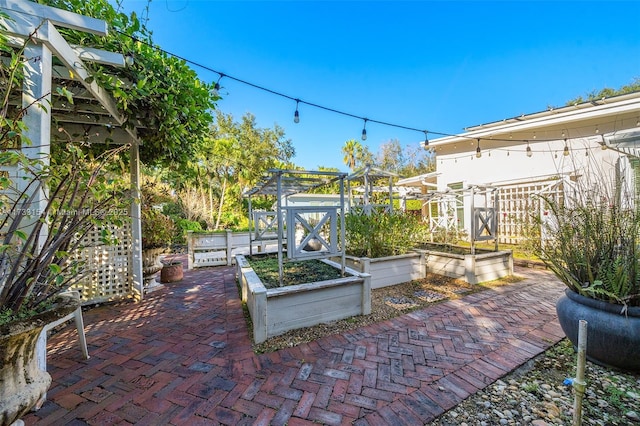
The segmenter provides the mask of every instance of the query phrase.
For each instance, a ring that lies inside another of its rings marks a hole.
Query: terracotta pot
[[[73,312],[79,306],[79,301],[71,297],[60,297],[50,310],[25,320],[13,322],[0,327],[0,425],[10,424],[24,415],[42,401],[45,394],[51,383],[51,377],[47,372],[40,369],[36,349],[38,338],[46,324],[51,323]]]
[[[556,305],[556,309],[561,327],[576,348],[577,346],[579,320],[587,320],[587,346],[586,353],[587,359],[598,364],[628,371],[640,372],[640,307],[629,307],[626,312],[622,313],[623,305],[613,304],[583,296],[567,289]]]
[[[166,283],[176,282],[183,279],[183,266],[182,262],[178,261],[173,261],[167,264],[164,264],[160,272],[160,283]]]

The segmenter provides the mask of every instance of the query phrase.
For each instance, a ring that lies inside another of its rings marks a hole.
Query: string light
[[[298,100],[300,99],[296,99],[296,108],[294,114],[294,123],[299,123],[300,120],[299,115],[298,106],[300,101]]]
[[[424,145],[425,149],[429,146],[428,133],[428,131],[426,130],[424,131],[425,137]]]
[[[567,143],[567,139],[566,138],[564,139],[565,145],[563,151],[563,156],[569,156],[570,153],[569,150]]]
[[[368,120],[367,118],[364,118],[364,124],[361,136],[361,138],[363,141],[367,139],[366,124]]]
[[[220,75],[212,90],[212,94],[218,96],[217,91],[221,88],[220,81],[224,77],[271,94],[296,101],[296,113],[294,113],[294,122],[299,123],[299,113],[298,108],[301,103],[327,111],[358,119],[364,120],[365,124],[362,134],[362,140],[366,140],[366,123],[369,121],[386,126],[424,133],[427,137],[427,132],[421,129],[368,118],[346,112],[296,98],[288,95],[224,73],[209,67],[163,49],[157,46],[115,29],[114,31],[134,41],[145,45],[153,49],[183,61],[197,67],[201,68]],[[470,136],[430,131],[433,134],[445,137],[456,137],[474,139]],[[640,117],[637,117],[636,126],[640,128]],[[597,125],[594,132],[598,135],[600,131]],[[511,131],[509,134],[509,140],[513,140],[513,135]],[[128,56],[134,56],[127,54],[124,61],[128,62]],[[564,128],[562,134],[563,139],[566,134]],[[425,136],[425,147],[429,139]],[[534,131],[533,138],[537,140],[537,136]],[[493,133],[487,137],[493,140]],[[521,142],[529,142],[525,140],[515,139]],[[540,141],[553,141],[544,139]],[[520,117],[526,117],[523,113]],[[530,147],[527,154],[529,156]]]
[[[526,153],[527,157],[532,157],[532,151],[530,145],[529,147],[529,143],[527,140],[527,144]],[[534,136],[535,138],[535,135]]]
[[[221,87],[220,82],[220,80],[224,77],[224,73],[220,73],[219,77],[214,86],[212,93],[215,97],[219,97],[219,91]]]
[[[477,141],[476,156],[476,158],[481,158],[482,154],[481,155],[480,140],[478,137]]]
[[[134,54],[131,52],[127,52],[129,53],[126,53],[124,58],[125,60],[125,64],[128,66],[132,66],[134,63]]]

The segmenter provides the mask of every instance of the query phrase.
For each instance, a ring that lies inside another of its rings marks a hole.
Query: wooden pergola
[[[0,16],[0,29],[8,38],[9,44],[17,48],[24,47],[24,81],[22,89],[11,98],[16,106],[28,109],[23,119],[27,129],[25,136],[31,141],[31,145],[20,147],[29,158],[42,160],[45,165],[49,163],[51,141],[64,139],[71,135],[93,144],[130,144],[130,179],[135,193],[130,207],[132,240],[131,257],[129,263],[133,289],[143,298],[142,276],[141,233],[139,154],[140,141],[135,128],[124,126],[125,117],[118,109],[115,100],[93,80],[85,63],[94,62],[114,67],[126,67],[125,57],[119,53],[69,44],[56,28],[61,27],[103,36],[107,36],[107,22],[29,1],[15,0],[0,0],[0,11],[9,17]],[[44,193],[39,193],[31,207],[40,210],[46,202]],[[57,87],[64,87],[73,94],[73,105],[65,97],[57,94]],[[17,169],[1,171],[15,177],[14,182],[20,182],[21,170]]]

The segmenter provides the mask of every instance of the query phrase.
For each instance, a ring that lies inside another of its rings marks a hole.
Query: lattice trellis
[[[499,211],[502,216],[499,221],[498,230],[500,236],[499,240],[501,243],[516,244],[520,243],[529,236],[530,230],[536,225],[535,218],[538,214],[544,216],[545,212],[543,204],[540,198],[535,195],[544,193],[554,197],[560,196],[563,192],[562,186],[558,185],[558,181],[543,181],[540,182],[500,187],[499,198]]]
[[[334,207],[314,207],[290,207],[286,209],[287,213],[287,223],[291,225],[287,227],[287,255],[289,259],[304,259],[326,257],[330,254],[334,256],[340,254],[337,242],[338,222],[338,208]],[[320,246],[316,250],[310,251],[306,249],[309,245],[314,243]],[[302,231],[302,238],[297,238],[296,231]],[[314,220],[310,219],[318,218]]]
[[[277,239],[278,225],[278,216],[276,211],[253,211],[254,231],[254,235],[253,239],[259,241]]]
[[[497,223],[496,213],[494,208],[488,208],[475,208],[474,211],[472,234],[475,241],[484,241],[496,239]]]
[[[119,228],[110,227],[110,232],[118,238],[118,244],[114,246],[106,245],[100,239],[102,229],[95,229],[86,236],[82,245],[84,247],[76,252],[71,261],[82,261],[82,268],[86,273],[79,281],[72,286],[73,290],[79,291],[82,304],[93,304],[125,298],[131,296],[133,292],[133,284],[131,260],[132,256],[131,249],[132,245],[131,226],[128,222]]]

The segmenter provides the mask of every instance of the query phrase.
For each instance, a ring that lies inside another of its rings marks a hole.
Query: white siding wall
[[[508,182],[532,180],[536,177],[573,173],[599,175],[603,171],[613,178],[617,161],[623,155],[610,149],[602,150],[597,138],[592,137],[588,139],[569,139],[570,156],[563,156],[564,140],[549,142],[529,142],[534,155],[526,157],[526,144],[509,148],[490,149],[491,141],[483,140],[480,144],[482,151],[482,158],[476,158],[475,153],[476,141],[469,142],[469,151],[463,154],[437,155],[438,190],[444,191],[450,183],[462,182],[465,188],[471,185],[502,185]],[[470,197],[465,197],[465,227],[469,232]]]

